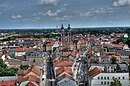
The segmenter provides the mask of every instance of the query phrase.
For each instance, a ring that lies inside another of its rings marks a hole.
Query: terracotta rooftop
[[[1,82],[0,80],[0,86],[16,86],[16,81],[5,81]]]
[[[39,68],[35,66],[34,65],[31,69],[25,70],[20,70],[16,73],[20,76],[24,76],[31,72],[31,71],[40,76],[41,74],[41,72]]]
[[[102,71],[102,70],[96,67],[90,71],[89,72],[89,78],[92,78],[97,75],[101,73]]]
[[[20,76],[24,76],[28,74],[28,73],[32,71],[30,70],[20,70],[16,73]]]
[[[28,80],[28,78],[24,78],[23,76],[19,76],[17,80],[19,83],[23,82]]]
[[[41,71],[38,67],[34,66],[33,65],[32,72],[33,72],[40,76],[41,75]]]
[[[35,76],[30,75],[28,78],[29,81],[40,82],[40,78],[38,78]]]
[[[19,76],[17,80],[19,83],[27,81],[31,81],[39,83],[40,82],[40,78],[38,78],[35,76],[29,75],[31,76]]]
[[[56,61],[58,62],[54,62],[54,66],[63,66],[67,67],[68,66],[72,66],[74,64],[72,62],[64,61],[58,61],[60,62]]]
[[[72,70],[70,68],[64,67],[60,67],[62,68],[58,68],[56,71],[56,76],[58,76],[64,72],[65,72],[70,75],[73,75]]]
[[[16,48],[15,52],[24,52],[26,51],[22,48]]]
[[[0,54],[0,59],[3,55],[4,54]]]
[[[34,83],[30,82],[26,85],[29,86],[36,86]]]
[[[70,77],[66,74],[63,74],[62,77],[63,78],[65,78]]]

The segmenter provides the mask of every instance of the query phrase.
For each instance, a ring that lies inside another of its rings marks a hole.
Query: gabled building
[[[113,78],[115,78],[119,79],[120,83],[121,81],[122,86],[129,86],[129,75],[128,71],[125,71],[119,70],[121,68],[115,68],[117,69],[114,68],[114,71],[106,71],[106,69],[104,70],[100,67],[97,67],[93,68],[93,69],[89,71],[89,80],[91,81],[89,81],[91,85],[92,86],[110,86],[110,85],[113,80]],[[108,68],[107,66],[107,69],[112,70],[113,70],[113,68]],[[118,69],[118,71],[116,70]]]
[[[26,54],[26,53],[25,49],[21,48],[16,48],[15,53],[15,57],[18,56],[22,56]]]
[[[17,81],[20,86],[23,86],[23,84],[27,84],[25,86],[27,85],[27,86],[29,86],[28,84],[30,84],[31,82],[32,86],[40,86],[40,84],[41,84],[42,80],[41,78],[43,77],[41,76],[42,75],[42,70],[36,66],[33,66],[30,69],[27,69],[27,70],[20,70],[17,73],[18,78]],[[34,85],[33,84],[34,84]],[[31,85],[30,86],[31,86]]]
[[[83,48],[86,48],[87,46],[87,42],[84,38],[80,38],[77,44],[77,49],[79,49],[79,50]]]
[[[61,67],[61,68],[56,69],[56,76],[58,81],[59,81],[65,78],[72,77],[73,76],[72,69],[70,68],[65,67]]]

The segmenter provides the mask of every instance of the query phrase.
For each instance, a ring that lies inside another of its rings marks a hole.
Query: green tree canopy
[[[7,67],[6,63],[5,65],[2,59],[0,59],[0,76],[13,76],[17,73],[18,69],[19,68],[12,68],[14,67],[11,68]]]
[[[116,58],[113,56],[112,55],[111,62],[112,64],[116,64]]]
[[[113,81],[112,81],[110,86],[122,86],[121,82],[116,78],[113,78]]]

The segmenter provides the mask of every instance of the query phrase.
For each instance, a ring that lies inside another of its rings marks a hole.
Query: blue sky
[[[63,25],[66,26],[70,23],[72,27],[83,27],[110,26],[130,26],[130,0],[0,0],[0,28],[52,28],[60,27],[61,24],[65,24]]]

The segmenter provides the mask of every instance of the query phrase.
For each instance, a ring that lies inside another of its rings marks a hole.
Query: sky
[[[0,28],[2,29],[6,28],[10,29],[11,28],[15,29],[16,28],[20,29],[29,28],[57,28],[61,26],[62,23],[66,28],[68,24],[71,24],[71,27],[104,27],[123,26],[130,26],[130,0],[0,0]]]

